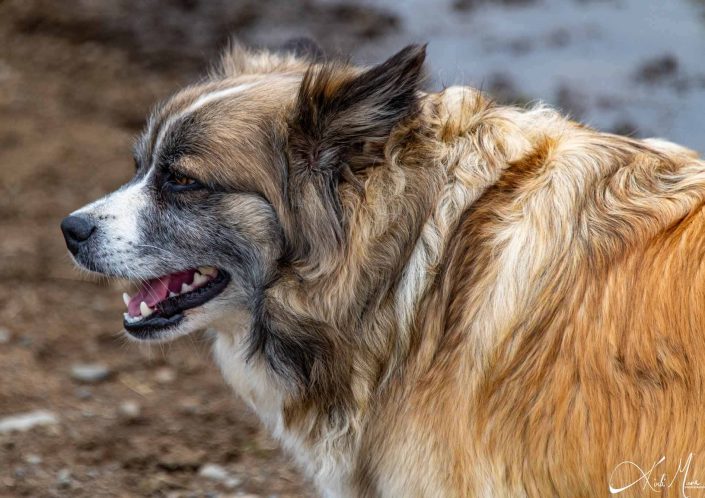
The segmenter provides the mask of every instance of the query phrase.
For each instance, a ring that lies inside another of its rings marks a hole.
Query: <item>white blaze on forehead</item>
[[[253,83],[245,83],[204,94],[199,97],[184,110],[169,118],[163,125],[156,139],[152,155],[152,162],[161,146],[161,143],[173,124],[204,106],[215,101],[224,99],[231,96],[242,92],[255,85],[254,81]]]

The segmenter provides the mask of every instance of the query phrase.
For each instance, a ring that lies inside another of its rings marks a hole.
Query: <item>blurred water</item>
[[[401,17],[401,31],[360,50],[366,57],[380,59],[411,40],[429,41],[428,54],[432,75],[437,82],[447,85],[462,82],[491,90],[508,91],[518,100],[542,100],[560,107],[585,122],[601,129],[628,132],[632,129],[640,136],[662,136],[705,153],[705,2],[690,0],[529,0],[467,2],[481,5],[459,11],[452,3],[423,0],[367,0],[368,4],[388,9]]]

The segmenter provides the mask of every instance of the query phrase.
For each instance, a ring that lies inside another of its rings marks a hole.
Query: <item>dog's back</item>
[[[459,227],[448,234],[446,256],[437,269],[439,279],[418,307],[415,322],[420,331],[413,361],[390,390],[367,438],[360,480],[369,492],[393,496],[597,496],[623,490],[625,495],[643,496],[664,473],[675,497],[682,481],[695,479],[697,460],[688,477],[683,469],[690,454],[699,455],[705,444],[705,433],[697,422],[705,407],[705,368],[701,360],[705,345],[705,274],[702,269],[705,246],[705,164],[687,150],[662,141],[642,141],[596,132],[541,109],[526,111],[492,106],[470,90],[451,89],[433,105],[447,113],[438,130],[448,157],[460,157],[454,169],[457,182],[487,178],[486,188],[467,211],[457,210]]]

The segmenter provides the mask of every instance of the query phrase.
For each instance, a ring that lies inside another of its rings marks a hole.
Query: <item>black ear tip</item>
[[[298,38],[293,38],[284,43],[281,48],[282,51],[292,53],[298,57],[306,58],[316,62],[325,59],[325,53],[318,43],[314,40],[308,37],[296,37]]]
[[[400,65],[421,68],[426,58],[427,42],[423,44],[412,44],[405,47],[388,60],[394,65]]]
[[[421,44],[413,44],[409,45],[402,50],[403,52],[407,52],[411,58],[418,58],[425,59],[427,50],[428,42]]]

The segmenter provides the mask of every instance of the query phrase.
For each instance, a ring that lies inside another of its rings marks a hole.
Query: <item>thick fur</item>
[[[679,477],[679,462],[705,451],[705,370],[702,359],[705,349],[705,214],[705,163],[689,150],[664,141],[633,139],[594,131],[542,106],[526,109],[500,106],[475,89],[454,86],[436,94],[421,91],[424,47],[410,47],[370,70],[290,53],[251,52],[235,45],[208,81],[182,91],[156,110],[137,149],[138,182],[173,166],[211,187],[211,194],[155,201],[149,223],[136,221],[147,244],[180,254],[191,251],[238,276],[218,303],[193,312],[175,336],[209,324],[217,331],[214,354],[228,382],[245,398],[326,496],[428,496],[599,496],[638,478],[633,467],[617,466],[628,459],[647,469],[664,457],[655,474]],[[166,212],[192,225],[197,241],[209,225],[210,242],[180,247]],[[104,273],[145,278],[153,275],[136,267],[125,273],[86,254],[81,263]],[[152,256],[156,274],[200,263],[194,255],[171,264]],[[641,481],[622,495],[639,496],[647,492]],[[689,478],[698,477],[697,458]],[[132,257],[151,258],[148,249]],[[667,496],[680,492],[675,483]]]

